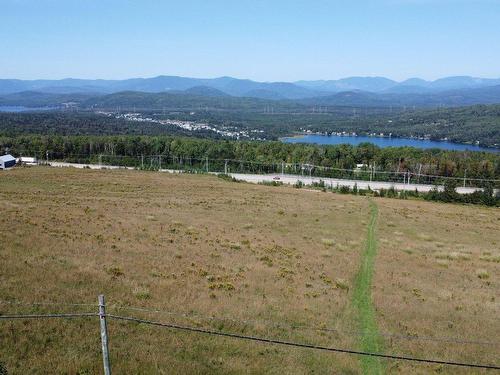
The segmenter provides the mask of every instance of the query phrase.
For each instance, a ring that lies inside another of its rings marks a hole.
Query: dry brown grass
[[[413,201],[379,199],[378,203],[380,216],[378,232],[380,239],[375,271],[374,296],[380,331],[397,332],[404,335],[431,337],[454,338],[471,341],[493,341],[497,345],[482,345],[412,340],[386,339],[387,351],[465,362],[499,364],[500,310],[500,266],[490,259],[500,256],[500,209]],[[472,370],[438,366],[426,366],[392,362],[389,368],[390,372],[413,373],[444,372],[449,373],[476,373]]]
[[[356,348],[359,337],[349,333],[357,328],[351,303],[355,275],[359,268],[369,215],[367,198],[227,182],[208,176],[172,175],[149,172],[29,168],[0,173],[0,301],[55,301],[95,303],[98,293],[105,293],[111,312],[240,333],[259,335],[339,347]],[[379,332],[399,335],[461,338],[465,340],[496,341],[500,335],[499,276],[499,209],[388,199],[375,199],[379,208],[378,241],[373,290]],[[109,321],[111,360],[115,373],[139,374],[160,373],[360,373],[358,358],[199,335],[115,321]],[[11,374],[44,373],[90,374],[101,372],[98,322],[91,319],[66,321],[0,321],[0,362],[5,362]],[[386,352],[434,358],[498,364],[498,347],[402,339],[384,336]],[[395,362],[386,363],[390,373],[461,373],[457,368]],[[0,313],[17,312],[95,311],[94,307],[0,305]],[[291,329],[288,324],[337,328],[341,333]],[[137,306],[175,312],[170,314],[123,310],[118,306]],[[206,316],[227,317],[237,320],[207,320]]]
[[[336,327],[343,331],[351,330],[349,311],[350,285],[358,266],[365,230],[362,223],[368,214],[368,201],[347,196],[226,182],[210,176],[172,175],[149,172],[33,168],[16,170],[0,175],[0,301],[57,301],[94,303],[99,293],[105,294],[112,312],[229,331],[345,347],[355,347],[356,337],[340,333],[326,333],[290,328],[286,324]],[[193,334],[112,321],[109,325],[112,366],[116,373],[305,373],[358,372],[357,358]],[[11,373],[99,373],[101,365],[97,320],[3,322],[0,331],[0,361],[5,361]],[[89,310],[83,307],[0,305],[0,313],[15,312]],[[175,315],[118,310],[116,306],[137,306],[173,311]],[[233,319],[259,321],[247,324],[226,320],[209,320],[206,316],[229,317]],[[280,324],[285,328],[272,326],[268,321]]]

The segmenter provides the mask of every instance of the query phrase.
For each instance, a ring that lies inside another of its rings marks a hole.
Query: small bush
[[[283,182],[282,181],[278,181],[272,180],[274,181],[263,181],[259,182],[259,184],[267,186],[282,186],[283,184]]]
[[[295,184],[294,183],[294,187],[299,189],[303,187],[304,185],[302,181],[301,180],[297,180]]]
[[[150,299],[151,297],[150,291],[145,288],[137,288],[135,289],[134,289],[133,293],[137,299],[146,300]]]
[[[240,180],[239,180],[234,177],[231,176],[223,173],[219,173],[221,174],[217,174],[217,177],[222,179],[226,181],[239,183],[244,181]]]
[[[348,186],[342,185],[344,186],[340,186],[339,191],[342,194],[349,194],[350,192],[350,187]]]
[[[349,290],[349,286],[347,282],[343,279],[336,279],[335,284],[336,287],[340,289],[348,291]]]
[[[334,245],[334,240],[332,239],[323,239],[321,240],[322,242],[325,246],[329,246],[329,247]]]
[[[477,277],[481,279],[488,279],[490,275],[489,274],[486,269],[478,269],[476,272]]]
[[[314,182],[313,181],[312,186],[316,188],[320,188],[324,189],[326,186],[324,181],[322,180],[318,181],[320,182]]]
[[[271,267],[273,265],[273,261],[272,260],[269,256],[265,255],[260,258],[260,261],[264,262],[267,266]]]
[[[114,278],[117,278],[124,275],[124,273],[121,269],[121,268],[115,266],[107,269],[106,272]]]

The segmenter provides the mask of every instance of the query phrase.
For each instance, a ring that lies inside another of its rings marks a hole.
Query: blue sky
[[[53,79],[69,77],[118,79],[133,77],[148,77],[162,74],[201,77],[231,76],[266,81],[292,81],[302,79],[334,79],[350,76],[385,76],[399,80],[417,76],[428,80],[451,75],[467,75],[500,78],[500,0],[375,0],[371,1],[299,0],[187,0],[179,1],[157,0],[0,0],[0,78]]]

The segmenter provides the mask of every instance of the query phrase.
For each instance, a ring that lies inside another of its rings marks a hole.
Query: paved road
[[[359,189],[366,189],[369,187],[373,190],[388,189],[392,187],[399,191],[411,191],[428,192],[434,187],[433,185],[393,183],[389,182],[352,180],[328,178],[311,177],[298,175],[291,175],[271,174],[267,175],[231,173],[229,175],[237,179],[252,183],[280,181],[286,184],[295,184],[298,180],[302,181],[304,185],[310,185],[323,181],[328,186],[349,186],[351,189],[356,184]],[[68,167],[98,169],[128,169],[133,170],[133,167],[112,166],[106,165],[69,163],[63,162],[50,162],[50,165],[56,167]],[[481,190],[480,188],[468,187],[457,187],[456,191],[461,194],[471,193],[477,190]],[[166,169],[162,169],[161,172],[174,173],[181,173],[183,171]],[[442,185],[437,188],[442,191]],[[215,171],[213,174],[217,174]]]
[[[295,184],[298,180],[302,181],[305,185],[310,185],[323,181],[328,186],[349,186],[351,189],[356,183],[359,190],[360,189],[367,189],[369,186],[372,190],[387,189],[393,187],[399,191],[411,191],[428,192],[434,187],[433,185],[415,184],[408,184],[387,182],[371,181],[351,180],[327,178],[312,177],[293,175],[282,175],[278,174],[268,175],[238,174],[229,174],[234,178],[250,182],[256,183],[264,181],[280,181],[286,184]],[[459,194],[472,193],[480,188],[465,187],[459,187],[456,189]],[[440,185],[437,189],[441,190],[444,188]],[[275,178],[279,178],[279,180],[275,180]]]

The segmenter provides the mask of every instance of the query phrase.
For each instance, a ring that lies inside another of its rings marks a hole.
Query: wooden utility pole
[[[100,330],[101,335],[102,351],[103,359],[104,375],[111,375],[111,371],[109,359],[108,339],[107,332],[106,316],[105,307],[105,302],[104,295],[98,295],[99,310]]]

